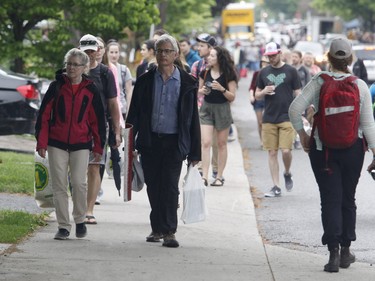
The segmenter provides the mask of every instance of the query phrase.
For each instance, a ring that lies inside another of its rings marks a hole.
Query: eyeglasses
[[[83,46],[90,46],[90,45],[94,46],[98,46],[98,45],[97,41],[91,40],[87,41],[80,41],[80,45]]]
[[[162,54],[169,55],[173,52],[175,52],[175,50],[171,49],[158,49],[157,48],[156,53],[161,55]]]
[[[76,67],[84,66],[84,64],[80,64],[68,62],[66,62],[65,65],[71,67],[78,68]]]

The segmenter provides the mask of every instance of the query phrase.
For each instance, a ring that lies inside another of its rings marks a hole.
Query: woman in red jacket
[[[56,80],[52,82],[43,100],[36,124],[37,152],[44,159],[48,149],[48,154],[54,201],[58,226],[58,231],[54,238],[58,240],[64,240],[68,238],[71,230],[69,215],[69,201],[67,188],[68,184],[68,169],[70,173],[70,179],[72,184],[73,216],[76,226],[76,237],[81,238],[86,237],[87,231],[84,223],[87,201],[87,186],[86,177],[90,150],[93,150],[96,160],[100,161],[105,141],[105,123],[104,108],[100,96],[99,91],[92,81],[88,79],[84,73],[89,69],[89,57],[81,50],[74,48],[65,55],[64,62],[66,68],[57,72]]]

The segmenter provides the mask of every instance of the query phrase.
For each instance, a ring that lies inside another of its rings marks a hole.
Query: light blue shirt
[[[154,133],[169,134],[178,134],[178,102],[180,94],[181,82],[180,74],[179,69],[175,67],[174,71],[171,76],[165,81],[162,79],[162,74],[156,69],[154,82],[153,103],[151,126]]]

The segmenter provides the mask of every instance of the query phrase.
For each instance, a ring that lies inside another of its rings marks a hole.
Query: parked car
[[[357,58],[362,59],[366,68],[368,76],[368,82],[371,83],[375,82],[375,45],[367,45],[363,44],[365,45],[354,45],[353,48],[354,53]]]
[[[40,93],[39,89],[40,85],[40,79],[13,72],[4,68],[0,67],[0,135],[21,134],[33,134],[35,131],[35,124],[38,111],[40,107],[41,101]]]

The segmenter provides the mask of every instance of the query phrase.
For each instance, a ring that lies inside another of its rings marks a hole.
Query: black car
[[[0,67],[0,135],[21,134],[33,134],[38,111],[41,103],[41,97],[39,88],[41,87],[41,83],[39,79],[10,71]]]

